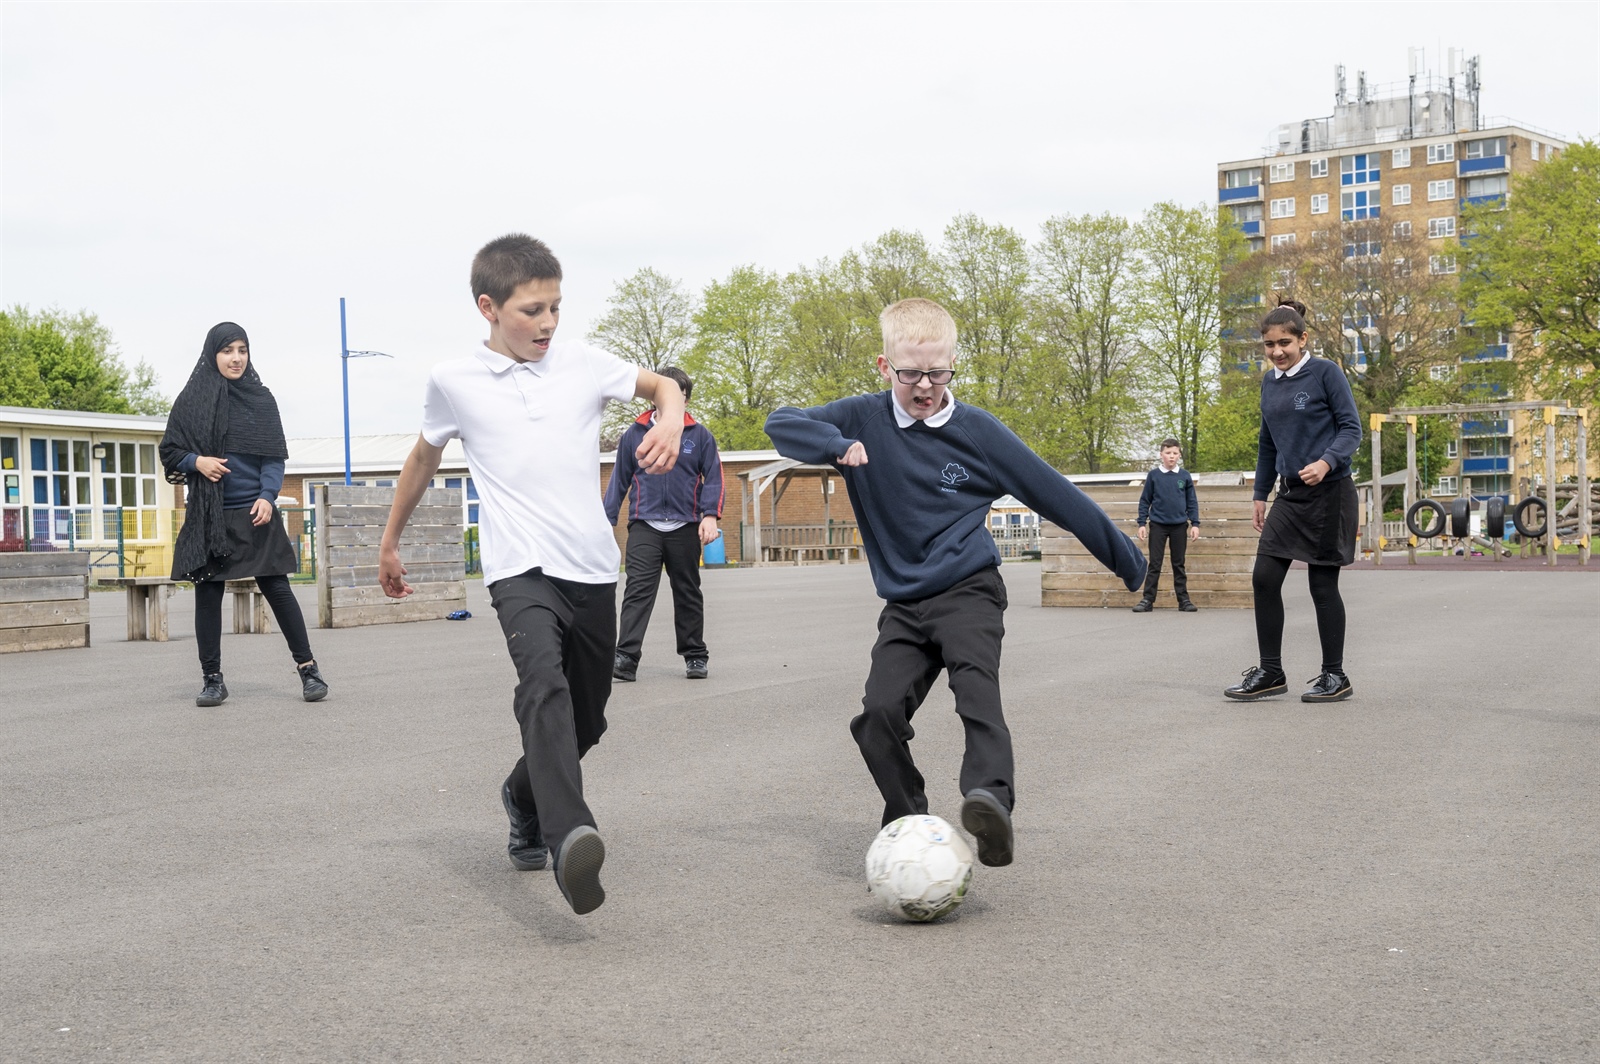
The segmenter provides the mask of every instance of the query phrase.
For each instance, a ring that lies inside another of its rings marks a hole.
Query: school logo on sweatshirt
[[[1306,391],[1300,391],[1293,397],[1294,407],[1295,410],[1304,410],[1311,397]]]
[[[941,490],[954,493],[959,483],[968,480],[969,476],[962,466],[956,463],[950,463],[942,470],[941,477],[943,486]]]
[[[680,451],[685,454],[692,453],[694,449],[694,441],[686,438],[681,441],[680,447]]]

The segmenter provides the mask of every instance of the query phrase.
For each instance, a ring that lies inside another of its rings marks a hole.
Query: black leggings
[[[297,665],[313,661],[307,629],[301,611],[286,575],[256,576],[256,583],[271,608]],[[204,675],[221,672],[221,624],[225,582],[216,580],[197,583],[195,587],[196,602],[195,623],[199,657]]]
[[[1285,615],[1281,590],[1291,565],[1290,559],[1257,555],[1252,576],[1256,624],[1261,666],[1269,671],[1282,671],[1281,647]],[[1315,606],[1323,660],[1322,671],[1342,671],[1346,616],[1338,585],[1340,568],[1335,565],[1310,564],[1309,569],[1309,590]]]

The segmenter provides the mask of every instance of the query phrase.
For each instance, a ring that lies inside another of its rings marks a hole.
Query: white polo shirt
[[[426,392],[422,436],[435,447],[459,437],[480,499],[480,544],[486,585],[539,566],[548,576],[584,583],[609,583],[618,580],[619,552],[604,510],[600,486],[599,433],[605,403],[633,399],[640,369],[602,350],[577,342],[557,339],[541,361],[520,363],[480,345],[470,356],[441,363],[432,370]]]

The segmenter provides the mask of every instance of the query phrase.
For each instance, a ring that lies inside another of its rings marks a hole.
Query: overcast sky
[[[1215,164],[1259,152],[1274,125],[1332,113],[1335,63],[1385,84],[1406,78],[1408,46],[1424,47],[1436,72],[1449,46],[1482,56],[1484,111],[1576,139],[1600,131],[1600,4],[1586,3],[957,4],[482,5],[478,4],[3,4],[3,219],[0,303],[94,311],[113,331],[126,362],[150,361],[170,396],[184,383],[210,325],[231,318],[247,328],[259,370],[279,397],[290,436],[340,434],[339,296],[349,298],[350,344],[397,357],[351,362],[354,433],[415,431],[427,369],[466,351],[486,334],[467,287],[470,256],[488,238],[519,229],[546,238],[565,264],[563,332],[582,335],[619,279],[648,264],[697,288],[744,262],[783,272],[901,227],[935,238],[954,214],[969,211],[1032,236],[1051,214],[1107,211],[1132,216],[1159,199],[1214,203]]]

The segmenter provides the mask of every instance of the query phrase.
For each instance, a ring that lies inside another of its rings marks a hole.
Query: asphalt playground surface
[[[669,594],[663,589],[637,683],[615,688],[608,735],[584,762],[586,786],[607,846],[605,907],[574,917],[547,873],[513,870],[497,788],[517,754],[509,659],[481,583],[468,585],[472,620],[311,632],[332,696],[305,705],[280,635],[224,635],[228,703],[199,710],[191,594],[176,597],[170,643],[125,643],[122,594],[93,595],[93,648],[0,656],[0,1061],[1597,1061],[1600,1053],[1600,575],[1533,571],[1352,571],[1345,575],[1352,701],[1228,703],[1219,694],[1255,657],[1252,613],[1041,609],[1037,563],[1004,567],[1011,595],[1003,681],[1018,758],[1017,863],[977,870],[966,905],[938,925],[899,924],[866,894],[862,864],[882,807],[846,728],[858,706],[878,609],[865,565],[706,572],[711,679],[688,682],[672,652]],[[915,720],[934,813],[955,819],[961,731],[941,685]],[[1299,573],[1290,575],[1285,656],[1293,690],[1319,667],[1312,606]]]

